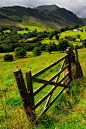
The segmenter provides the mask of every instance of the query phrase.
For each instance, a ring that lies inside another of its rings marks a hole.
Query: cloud
[[[86,19],[86,0],[73,0],[75,1],[71,0],[57,0],[59,1],[55,0],[51,0],[53,1],[47,0],[3,0],[0,2],[0,6],[7,6],[18,5],[28,7],[36,7],[40,5],[48,5],[55,4],[61,7],[63,7],[71,11],[77,15],[78,16],[84,18],[85,17]]]

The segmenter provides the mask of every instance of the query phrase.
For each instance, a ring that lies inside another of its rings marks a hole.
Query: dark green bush
[[[49,44],[47,45],[46,46],[46,51],[50,53],[54,50],[54,45],[50,44]]]
[[[85,47],[86,49],[86,39],[84,39],[82,43],[83,47]]]
[[[12,61],[13,59],[13,55],[9,54],[5,54],[7,55],[4,55],[4,61]]]
[[[33,51],[32,51],[34,55],[38,56],[41,55],[42,51],[41,52],[41,48],[37,47],[35,47]]]
[[[15,55],[15,57],[21,57],[19,58],[26,56],[26,50],[22,47],[18,47],[14,49]]]
[[[69,48],[69,44],[67,40],[62,40],[62,38],[59,42],[58,47],[61,52],[63,51],[64,52],[67,48],[68,46]]]

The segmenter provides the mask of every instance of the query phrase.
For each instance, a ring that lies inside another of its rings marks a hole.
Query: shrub
[[[42,51],[41,52],[41,48],[37,47],[35,47],[33,51],[32,51],[34,55],[38,56],[41,55]]]
[[[54,45],[50,44],[46,45],[46,51],[50,53],[52,53],[50,52],[54,50]]]
[[[35,44],[36,47],[38,47],[43,44],[39,41],[38,40]]]
[[[60,40],[59,43],[59,48],[61,52],[63,51],[64,52],[67,48],[68,47],[69,47],[68,41],[66,40]]]
[[[81,45],[76,45],[77,49],[80,49],[84,47]]]
[[[59,40],[59,35],[57,35],[55,36],[56,40]]]
[[[22,57],[26,56],[26,50],[22,47],[18,47],[14,49],[15,55],[15,57]]]
[[[82,43],[83,47],[85,47],[86,49],[86,39],[84,39]]]
[[[7,55],[4,55],[4,61],[12,61],[13,59],[13,55],[9,54],[5,54]]]
[[[42,43],[44,44],[40,45],[40,49],[43,51],[47,50],[46,49],[46,45],[48,44]]]

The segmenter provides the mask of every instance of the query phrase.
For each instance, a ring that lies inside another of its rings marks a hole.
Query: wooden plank
[[[63,71],[67,68],[64,69],[63,67],[65,63],[65,60],[64,60],[61,66],[60,71],[63,70]],[[60,74],[59,74],[56,80],[56,82],[57,82],[60,76]],[[69,64],[68,64],[64,67],[68,66],[69,68]]]
[[[49,103],[53,93],[52,91],[52,94],[49,96],[45,105],[44,108],[45,109]],[[62,70],[65,63],[65,60],[64,60],[61,66],[60,71]],[[60,73],[56,79],[55,83],[57,83],[58,80],[60,76]],[[54,86],[53,85],[53,87],[54,87]]]
[[[32,78],[39,76],[40,75],[49,69],[54,66],[67,57],[68,57],[68,54],[65,54],[67,55],[63,57],[58,60],[50,65],[43,69],[37,73],[31,76],[34,77]]]
[[[65,89],[64,87],[53,100],[41,113],[37,118],[36,120],[49,109],[56,100],[61,94]]]
[[[59,83],[60,83],[60,82],[56,83],[54,82],[49,81],[36,78],[33,78],[34,83],[35,82],[42,83],[46,84],[53,85],[57,86],[58,84]],[[67,77],[67,74],[68,76],[70,72],[68,72],[61,80],[61,82]]]
[[[49,109],[56,100],[61,94],[65,89],[64,87],[56,96],[52,101],[52,102],[47,105],[47,107],[45,107],[43,111],[41,113],[37,118],[36,120]],[[69,82],[69,81],[65,84],[67,85]]]
[[[57,83],[61,83],[70,73],[71,72],[67,72],[67,74]]]
[[[33,106],[33,109],[35,109],[47,98],[57,87],[57,86],[53,88],[46,94],[46,95]]]
[[[54,80],[58,75],[59,77],[59,73],[60,75],[68,66],[67,64],[65,67],[56,74],[51,78],[47,81],[51,81]],[[36,90],[35,90],[33,94],[34,94],[34,96],[38,93],[49,84],[45,84],[43,85]]]
[[[66,88],[70,88],[68,86],[63,84],[57,83],[57,85],[50,90],[46,95],[33,106],[33,109],[36,109],[47,97],[51,94],[52,94],[53,91],[59,86]]]

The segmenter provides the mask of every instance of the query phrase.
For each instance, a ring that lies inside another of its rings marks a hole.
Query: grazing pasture
[[[18,128],[22,128],[26,129],[30,128],[39,129],[44,129],[48,128],[52,129],[56,128],[60,129],[62,128],[73,129],[71,128],[85,129],[86,125],[86,99],[86,53],[86,49],[80,49],[79,51],[78,49],[79,59],[80,63],[83,71],[84,77],[82,80],[81,78],[79,79],[74,81],[70,84],[71,88],[69,91],[69,89],[64,92],[56,101],[46,114],[44,115],[38,120],[36,125],[29,125],[29,123],[23,109],[23,107],[19,93],[15,80],[13,73],[14,70],[18,68],[21,68],[24,78],[24,79],[26,82],[25,75],[26,70],[31,70],[33,74],[44,68],[50,64],[54,62],[65,55],[65,53],[55,52],[53,52],[50,54],[46,52],[43,52],[41,56],[34,57],[32,53],[30,52],[27,53],[26,58],[15,58],[14,61],[10,62],[4,62],[3,58],[4,54],[5,53],[0,53],[0,90],[4,90],[5,89],[8,87],[7,91],[2,94],[2,92],[0,91],[0,111],[1,109],[0,117],[1,123],[0,127],[3,128],[10,128],[8,129],[14,128],[14,129]],[[59,68],[60,64],[57,66],[53,68],[55,69],[51,69],[41,76],[41,78],[43,78],[47,80],[55,73],[59,70]],[[49,86],[42,91],[41,94],[38,94],[35,99],[35,102],[37,102],[37,100],[46,94],[49,89],[51,89],[51,86]],[[33,83],[34,90],[38,88],[41,85],[37,83]],[[43,106],[42,104],[38,109],[37,107],[37,113],[38,115]],[[58,94],[57,93],[57,91],[55,91],[54,95]],[[5,105],[5,107],[3,110],[3,105]],[[3,100],[3,104],[2,106],[2,102]],[[12,84],[12,86],[9,85]],[[58,91],[60,90],[59,88]],[[45,100],[44,103],[45,105]],[[1,98],[2,96],[2,100]],[[7,100],[7,104],[6,102]]]

